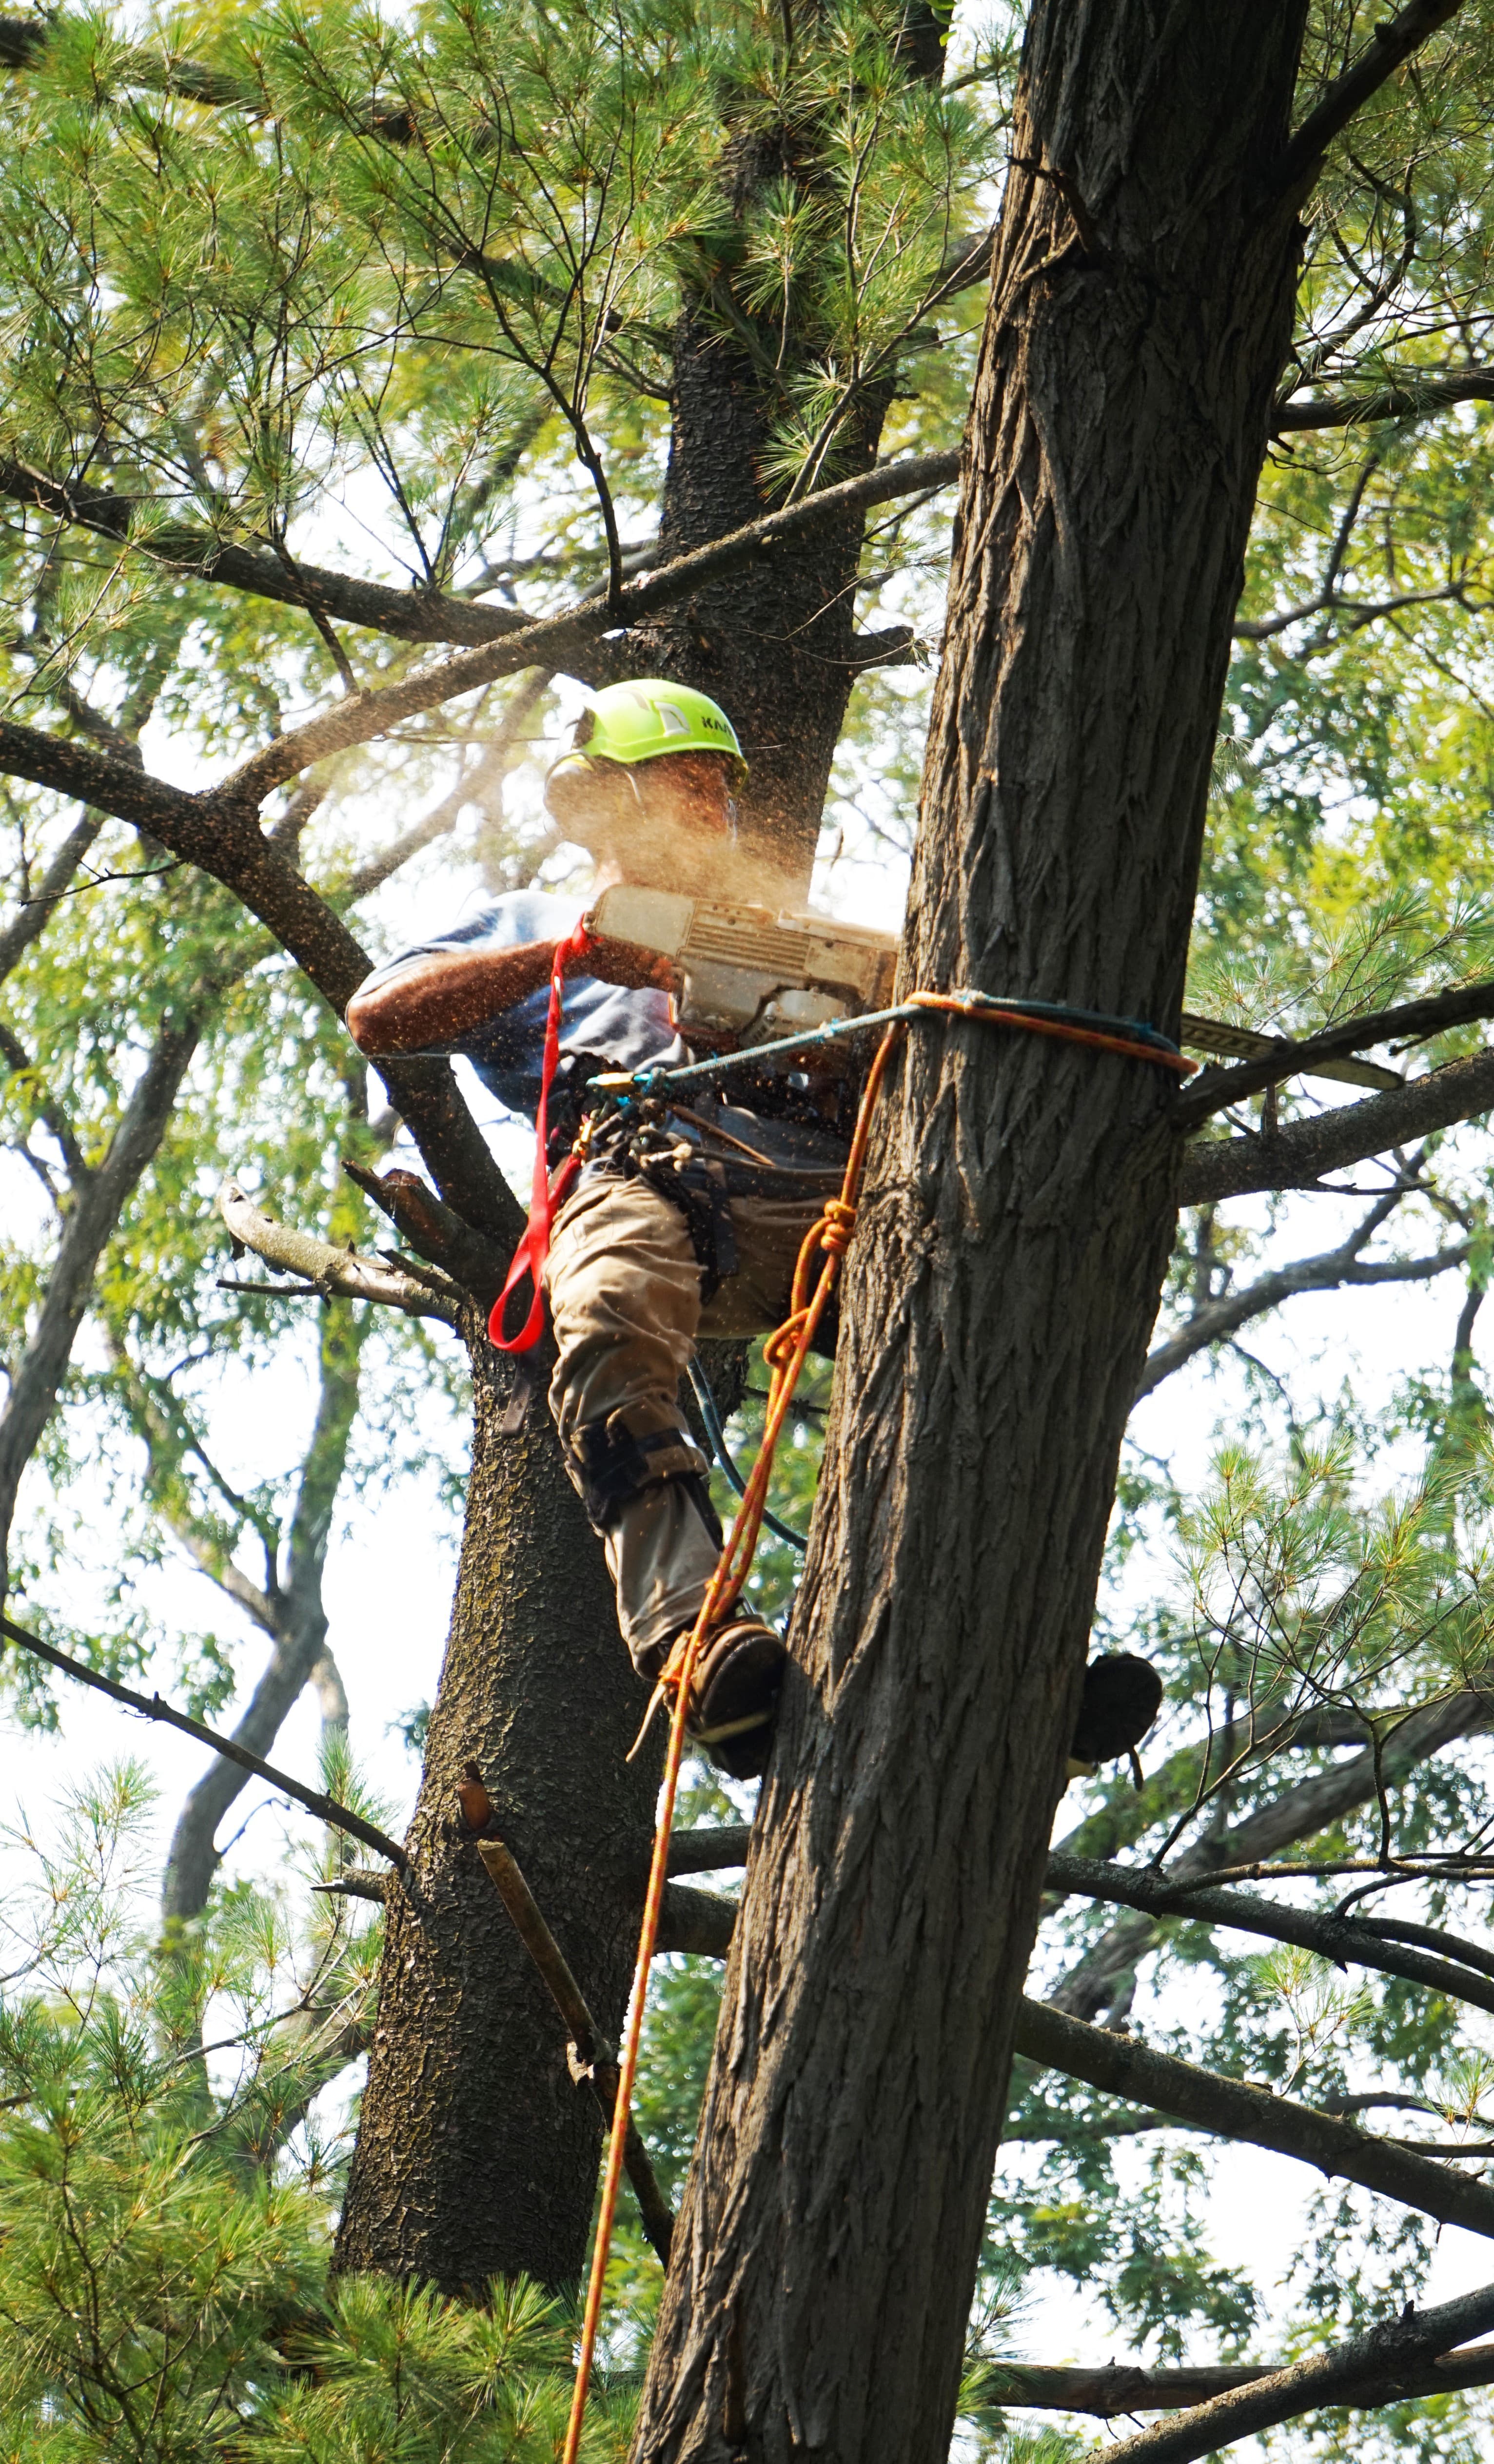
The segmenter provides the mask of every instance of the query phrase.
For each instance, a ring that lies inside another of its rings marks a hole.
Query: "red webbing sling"
[[[564,972],[568,963],[586,955],[591,941],[583,919],[556,945],[553,956],[536,1123],[536,1142],[528,1222],[488,1322],[489,1338],[498,1349],[513,1354],[529,1351],[538,1340],[544,1322],[543,1278],[552,1222],[579,1169],[579,1157],[568,1155],[551,1182],[547,1155],[548,1137],[547,1100],[558,1063]],[[506,1303],[526,1273],[532,1280],[532,1300],[523,1327],[514,1336],[505,1337],[502,1329]]]

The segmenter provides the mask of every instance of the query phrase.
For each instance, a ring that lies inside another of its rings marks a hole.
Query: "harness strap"
[[[544,1324],[543,1275],[547,1255],[552,1221],[579,1170],[579,1157],[569,1154],[551,1181],[548,1160],[548,1098],[558,1064],[564,973],[568,963],[585,956],[591,943],[583,919],[554,948],[536,1123],[536,1140],[530,1207],[525,1232],[515,1251],[504,1285],[490,1313],[488,1336],[497,1349],[515,1355],[530,1351],[538,1339]],[[502,1331],[506,1302],[526,1274],[532,1281],[532,1296],[528,1312],[518,1333],[506,1338]]]

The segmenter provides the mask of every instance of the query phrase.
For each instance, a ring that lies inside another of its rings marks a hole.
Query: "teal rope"
[[[882,1010],[694,1063],[669,1067],[653,1067],[631,1072],[602,1073],[587,1081],[589,1089],[616,1094],[630,1089],[647,1097],[657,1089],[701,1082],[774,1056],[803,1051],[897,1022],[948,1014],[917,1002],[906,1002]],[[1149,1046],[1170,1065],[1182,1058],[1177,1045],[1146,1023],[1058,1003],[961,991],[947,998],[969,1005],[971,1012],[987,1011],[1018,1022],[1025,1017],[1079,1026],[1096,1032],[1118,1036]]]

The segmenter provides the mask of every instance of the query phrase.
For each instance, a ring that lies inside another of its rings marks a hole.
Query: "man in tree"
[[[738,1337],[766,1331],[785,1315],[799,1245],[842,1177],[855,1089],[847,1078],[762,1063],[735,1075],[731,1101],[711,1090],[680,1111],[648,1104],[590,1120],[581,1177],[558,1216],[545,1276],[559,1353],[548,1395],[569,1474],[608,1551],[623,1634],[639,1674],[656,1682],[697,1617],[723,1539],[678,1391],[699,1336]],[[534,1119],[540,1109],[552,967],[585,961],[566,986],[554,1083],[546,1111],[551,1158],[570,1148],[588,1104],[584,1083],[596,1072],[681,1064],[691,1058],[675,1020],[681,980],[670,963],[629,942],[583,933],[563,900],[524,891],[487,901],[450,932],[400,954],[368,979],[347,1009],[348,1027],[364,1052],[463,1051],[506,1108]],[[736,850],[733,791],[747,772],[731,722],[704,693],[656,679],[600,692],[578,723],[576,748],[552,770],[546,793],[552,815],[594,857],[597,892],[623,881],[715,893],[769,891],[769,882]],[[692,1686],[690,1731],[734,1777],[755,1776],[765,1768],[785,1659],[778,1634],[750,1615],[727,1621],[701,1654]],[[538,1308],[507,1348],[526,1347],[538,1331]]]
[[[597,1073],[676,1066],[692,1057],[679,1031],[680,973],[644,947],[579,928],[562,900],[526,891],[488,900],[449,932],[400,953],[368,979],[347,1008],[348,1028],[366,1054],[463,1051],[509,1111],[546,1121],[547,1162],[560,1160],[585,1122],[580,1178],[558,1214],[544,1274],[559,1353],[548,1394],[569,1475],[608,1552],[622,1632],[640,1675],[669,1684],[676,1647],[694,1626],[723,1542],[701,1455],[678,1401],[698,1336],[742,1337],[766,1331],[785,1316],[798,1250],[842,1177],[856,1098],[855,1081],[834,1067],[846,1047],[819,1048],[830,1067],[810,1072],[797,1053],[776,1061],[743,1058],[726,1100],[717,1084],[683,1107],[589,1108],[585,1082]],[[733,790],[747,771],[730,720],[705,694],[660,679],[607,688],[584,711],[573,750],[549,773],[546,802],[567,834],[593,855],[597,892],[622,883],[770,895],[775,885],[736,850]],[[699,1655],[688,1717],[691,1733],[733,1777],[758,1776],[766,1767],[786,1658],[778,1634],[760,1617],[726,1620]],[[1147,1663],[1118,1656],[1093,1665],[1071,1751],[1081,1768],[1132,1749],[1155,1718],[1161,1686]],[[587,968],[566,987],[552,1083],[544,1057],[556,959]],[[539,1331],[538,1293],[524,1330],[505,1337],[501,1300],[492,1331],[505,1349],[526,1349]],[[690,1023],[691,1036],[724,1049],[737,1039]]]

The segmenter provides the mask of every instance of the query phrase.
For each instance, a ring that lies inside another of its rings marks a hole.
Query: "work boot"
[[[1135,1749],[1155,1721],[1164,1692],[1158,1673],[1145,1661],[1130,1655],[1105,1655],[1091,1661],[1086,1668],[1081,1708],[1070,1746],[1070,1775],[1092,1772],[1100,1765],[1128,1754],[1137,1770]]]
[[[747,1617],[733,1621],[706,1637],[693,1671],[685,1731],[727,1775],[740,1780],[760,1776],[768,1765],[788,1654],[777,1633],[761,1618]]]

